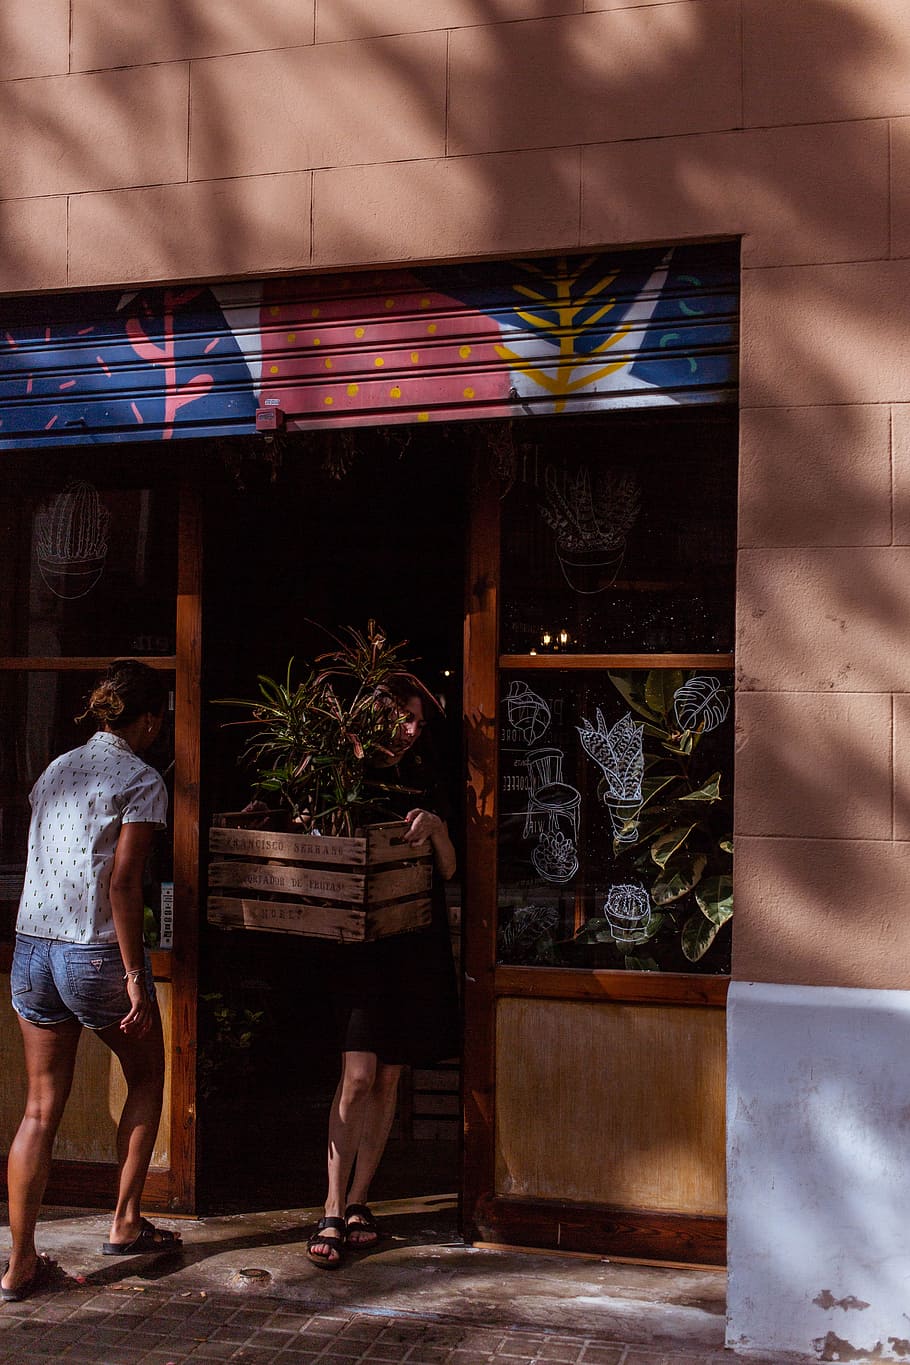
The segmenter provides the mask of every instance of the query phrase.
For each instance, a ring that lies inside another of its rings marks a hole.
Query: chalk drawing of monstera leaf
[[[634,476],[610,469],[598,471],[593,482],[588,468],[583,466],[562,487],[551,481],[547,490],[547,504],[540,507],[540,514],[554,532],[556,553],[566,582],[577,594],[590,595],[604,591],[614,583],[625,553],[627,538],[638,516],[640,508],[640,489]]]
[[[674,692],[673,709],[678,724],[681,730],[708,732],[717,728],[726,718],[731,705],[729,692],[716,676],[698,675],[691,678]]]
[[[100,501],[97,490],[86,481],[74,481],[35,516],[35,537],[37,561],[44,581],[53,593],[62,599],[73,600],[83,597],[96,585],[104,569],[108,547],[108,530],[109,514]]]

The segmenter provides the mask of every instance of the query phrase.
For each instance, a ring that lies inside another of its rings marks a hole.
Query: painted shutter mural
[[[257,406],[279,406],[290,429],[565,413],[601,408],[732,401],[735,394],[739,255],[732,244],[283,279],[11,300],[0,303],[0,446],[148,440],[254,432]]]

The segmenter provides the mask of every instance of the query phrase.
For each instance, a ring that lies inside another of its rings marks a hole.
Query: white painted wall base
[[[732,982],[728,999],[728,1345],[734,1349],[801,1352],[813,1359],[848,1361],[871,1355],[880,1361],[910,1361],[910,992],[811,987]]]

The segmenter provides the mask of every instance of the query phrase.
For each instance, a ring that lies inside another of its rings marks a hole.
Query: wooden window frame
[[[149,1171],[143,1202],[149,1210],[192,1213],[196,1196],[196,1007],[199,945],[201,658],[202,624],[202,521],[199,481],[196,474],[186,469],[179,477],[175,654],[171,656],[136,656],[150,667],[175,674],[174,744],[176,749],[173,806],[174,949],[151,952],[154,977],[171,984],[172,1002],[170,1166]],[[47,1201],[92,1206],[110,1203],[116,1190],[117,1167],[112,1163],[54,1162],[46,1196]],[[0,656],[0,672],[101,672],[116,655],[46,657]],[[9,972],[14,948],[11,942],[0,944],[0,971]]]
[[[731,653],[643,653],[531,655],[499,654],[501,486],[480,451],[474,461],[468,535],[464,644],[464,714],[467,772],[465,911],[463,918],[465,1033],[463,1069],[464,1116],[462,1226],[467,1241],[491,1245],[515,1245],[599,1254],[616,1246],[627,1258],[717,1266],[725,1264],[725,1219],[503,1197],[495,1194],[495,1025],[497,1000],[518,997],[555,1000],[725,1007],[729,977],[503,965],[497,963],[498,893],[497,832],[499,769],[497,718],[501,670],[534,672],[648,668],[733,668]]]

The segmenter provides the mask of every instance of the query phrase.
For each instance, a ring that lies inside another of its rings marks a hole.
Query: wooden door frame
[[[612,1002],[725,1008],[728,977],[497,965],[497,826],[499,771],[497,724],[500,669],[580,669],[662,667],[733,667],[731,654],[499,656],[499,564],[502,488],[482,450],[475,455],[469,512],[464,644],[464,720],[466,740],[467,784],[465,902],[463,924],[465,1035],[463,1069],[464,1137],[463,1151],[462,1230],[468,1241],[652,1260],[723,1266],[726,1255],[726,1218],[500,1196],[495,1189],[496,1010],[499,999],[520,997],[608,1005]]]
[[[174,743],[175,747],[175,777],[173,803],[174,948],[150,953],[156,981],[171,983],[170,1130],[168,1137],[169,1167],[149,1171],[142,1204],[151,1211],[193,1213],[196,1188],[196,1010],[198,963],[200,851],[199,842],[202,603],[202,540],[200,480],[198,469],[184,467],[179,484],[175,655],[141,657],[141,662],[175,675]],[[54,1160],[44,1202],[91,1207],[111,1205],[116,1192],[117,1168],[113,1163]],[[46,671],[100,673],[114,657],[9,657],[0,657],[0,672]],[[9,973],[14,946],[0,943],[0,971]],[[4,1161],[0,1192],[7,1194]]]

